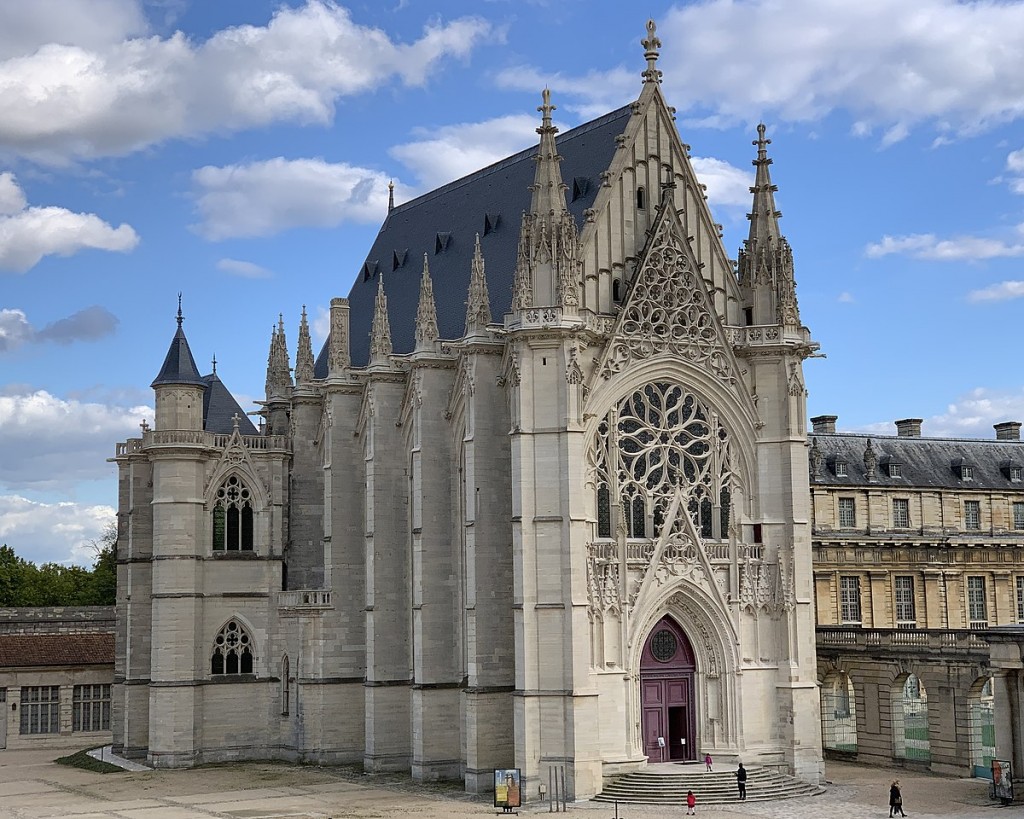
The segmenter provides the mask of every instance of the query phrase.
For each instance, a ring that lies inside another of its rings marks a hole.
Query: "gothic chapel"
[[[272,336],[260,428],[253,427],[216,373],[199,375],[181,323],[155,379],[156,426],[119,445],[118,624],[113,740],[117,751],[161,768],[246,758],[361,763],[370,771],[409,771],[416,780],[463,779],[469,791],[488,791],[494,767],[521,767],[526,798],[535,798],[549,765],[564,765],[570,798],[599,793],[604,776],[663,761],[716,757],[775,767],[816,782],[822,771],[814,634],[803,362],[817,347],[799,320],[791,248],[779,231],[764,126],[759,126],[749,235],[733,268],[660,88],[659,41],[649,22],[642,87],[637,101],[556,137],[549,92],[542,96],[539,145],[401,205],[393,204],[347,298],[332,299],[329,341],[315,360],[303,310],[293,376],[282,322]]]

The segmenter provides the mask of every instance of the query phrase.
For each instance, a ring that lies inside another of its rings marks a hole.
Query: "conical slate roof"
[[[179,309],[177,330],[173,338],[160,372],[151,384],[151,388],[164,384],[192,384],[205,386],[205,382],[200,375],[191,352],[182,327],[182,317]]]
[[[486,265],[491,314],[499,319],[509,310],[522,214],[530,209],[538,149],[537,144],[497,163],[394,208],[389,213],[349,293],[351,356],[353,366],[364,367],[370,358],[370,332],[380,275],[385,274],[385,291],[394,353],[411,353],[415,347],[415,323],[419,298],[423,253],[429,254],[440,339],[459,339],[464,333],[467,301],[476,234],[480,234],[481,249]],[[608,168],[616,150],[615,138],[622,133],[632,112],[628,105],[555,137],[562,179],[566,185],[567,209],[581,226],[585,210],[592,205],[602,184],[601,173]],[[327,343],[316,360],[315,377],[327,377]]]
[[[207,387],[203,400],[203,421],[204,431],[216,434],[230,434],[234,427],[234,415],[239,417],[238,428],[241,435],[259,435],[258,431],[216,373],[214,372],[201,378]]]

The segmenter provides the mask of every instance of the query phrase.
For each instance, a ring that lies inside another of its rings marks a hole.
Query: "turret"
[[[314,379],[314,359],[305,305],[303,305],[300,323],[296,358],[295,375],[296,386],[308,386]]]
[[[758,148],[757,158],[751,163],[756,167],[755,184],[749,189],[753,195],[752,211],[747,215],[750,222],[749,235],[739,253],[739,276],[747,324],[762,325],[779,324],[795,328],[801,326],[796,298],[792,251],[786,239],[781,235],[778,221],[782,213],[775,208],[774,194],[778,189],[771,181],[769,167],[773,161],[767,154],[767,147],[772,141],[765,136],[766,128],[763,123],[758,125],[758,139],[752,143]]]
[[[373,319],[371,327],[370,350],[369,366],[389,366],[393,349],[387,307],[387,299],[384,287],[384,277],[382,272],[379,279]]]
[[[290,372],[289,360],[283,320],[283,315],[279,315],[279,322],[277,328],[273,330],[268,358],[268,364],[266,380],[266,399],[264,413],[267,419],[267,432],[271,435],[283,435],[288,434],[289,425],[288,418],[292,384]]]
[[[156,405],[155,426],[156,430],[203,430],[203,395],[206,385],[199,373],[182,327],[183,319],[180,293],[179,295],[176,332],[173,338],[161,369],[151,385],[155,392]]]
[[[537,166],[532,191],[531,211],[523,216],[514,282],[512,309],[516,310],[542,306],[560,306],[573,313],[579,304],[579,290],[582,265],[581,252],[576,224],[566,207],[565,194],[567,187],[562,180],[559,167],[561,161],[555,142],[556,127],[552,125],[551,114],[555,108],[550,101],[550,90],[544,89],[543,104],[537,110],[542,113],[542,124],[537,130],[540,142],[536,158]]]
[[[471,265],[471,274],[467,302],[465,332],[465,336],[469,337],[477,333],[485,332],[488,324],[492,321],[483,255],[481,250],[479,233],[476,233],[474,253]]]
[[[432,282],[429,269],[428,256],[424,252],[423,261],[423,268],[415,328],[416,352],[424,352],[433,351],[439,334],[437,321],[436,306],[432,288]]]

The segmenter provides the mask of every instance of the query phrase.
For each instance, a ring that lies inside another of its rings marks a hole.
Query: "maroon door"
[[[693,681],[695,668],[693,650],[684,632],[670,617],[664,617],[654,627],[646,640],[641,659],[641,687],[642,739],[645,752],[651,762],[676,761],[691,761],[697,759]]]

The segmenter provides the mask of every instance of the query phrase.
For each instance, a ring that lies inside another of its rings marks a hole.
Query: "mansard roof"
[[[918,488],[976,490],[1014,490],[1024,492],[1024,483],[1011,481],[1010,466],[1020,466],[1024,461],[1024,442],[1008,440],[952,439],[884,436],[844,433],[811,433],[811,446],[817,444],[821,457],[820,477],[811,476],[811,486]],[[863,459],[869,439],[879,463],[873,481],[868,480]],[[890,477],[887,467],[892,462],[900,465],[898,477]],[[836,475],[836,461],[846,464],[846,475]],[[971,466],[969,479],[963,476],[961,465]]]
[[[411,353],[415,347],[415,325],[424,252],[428,254],[435,295],[440,339],[462,338],[476,233],[479,233],[486,271],[492,316],[501,317],[509,310],[522,213],[530,208],[537,150],[536,144],[497,163],[398,206],[389,213],[349,293],[351,354],[352,366],[365,366],[369,359],[369,338],[379,275],[385,272],[385,286],[394,353]],[[602,184],[601,173],[609,168],[616,148],[616,139],[624,130],[632,111],[628,105],[556,137],[562,177],[568,187],[568,210],[581,226],[585,209],[592,207]],[[315,377],[327,377],[327,342],[316,360]]]
[[[258,431],[216,373],[214,372],[201,378],[207,387],[203,397],[203,422],[204,430],[216,434],[229,434],[233,431],[235,414],[239,417],[239,432],[243,435],[259,435]]]

